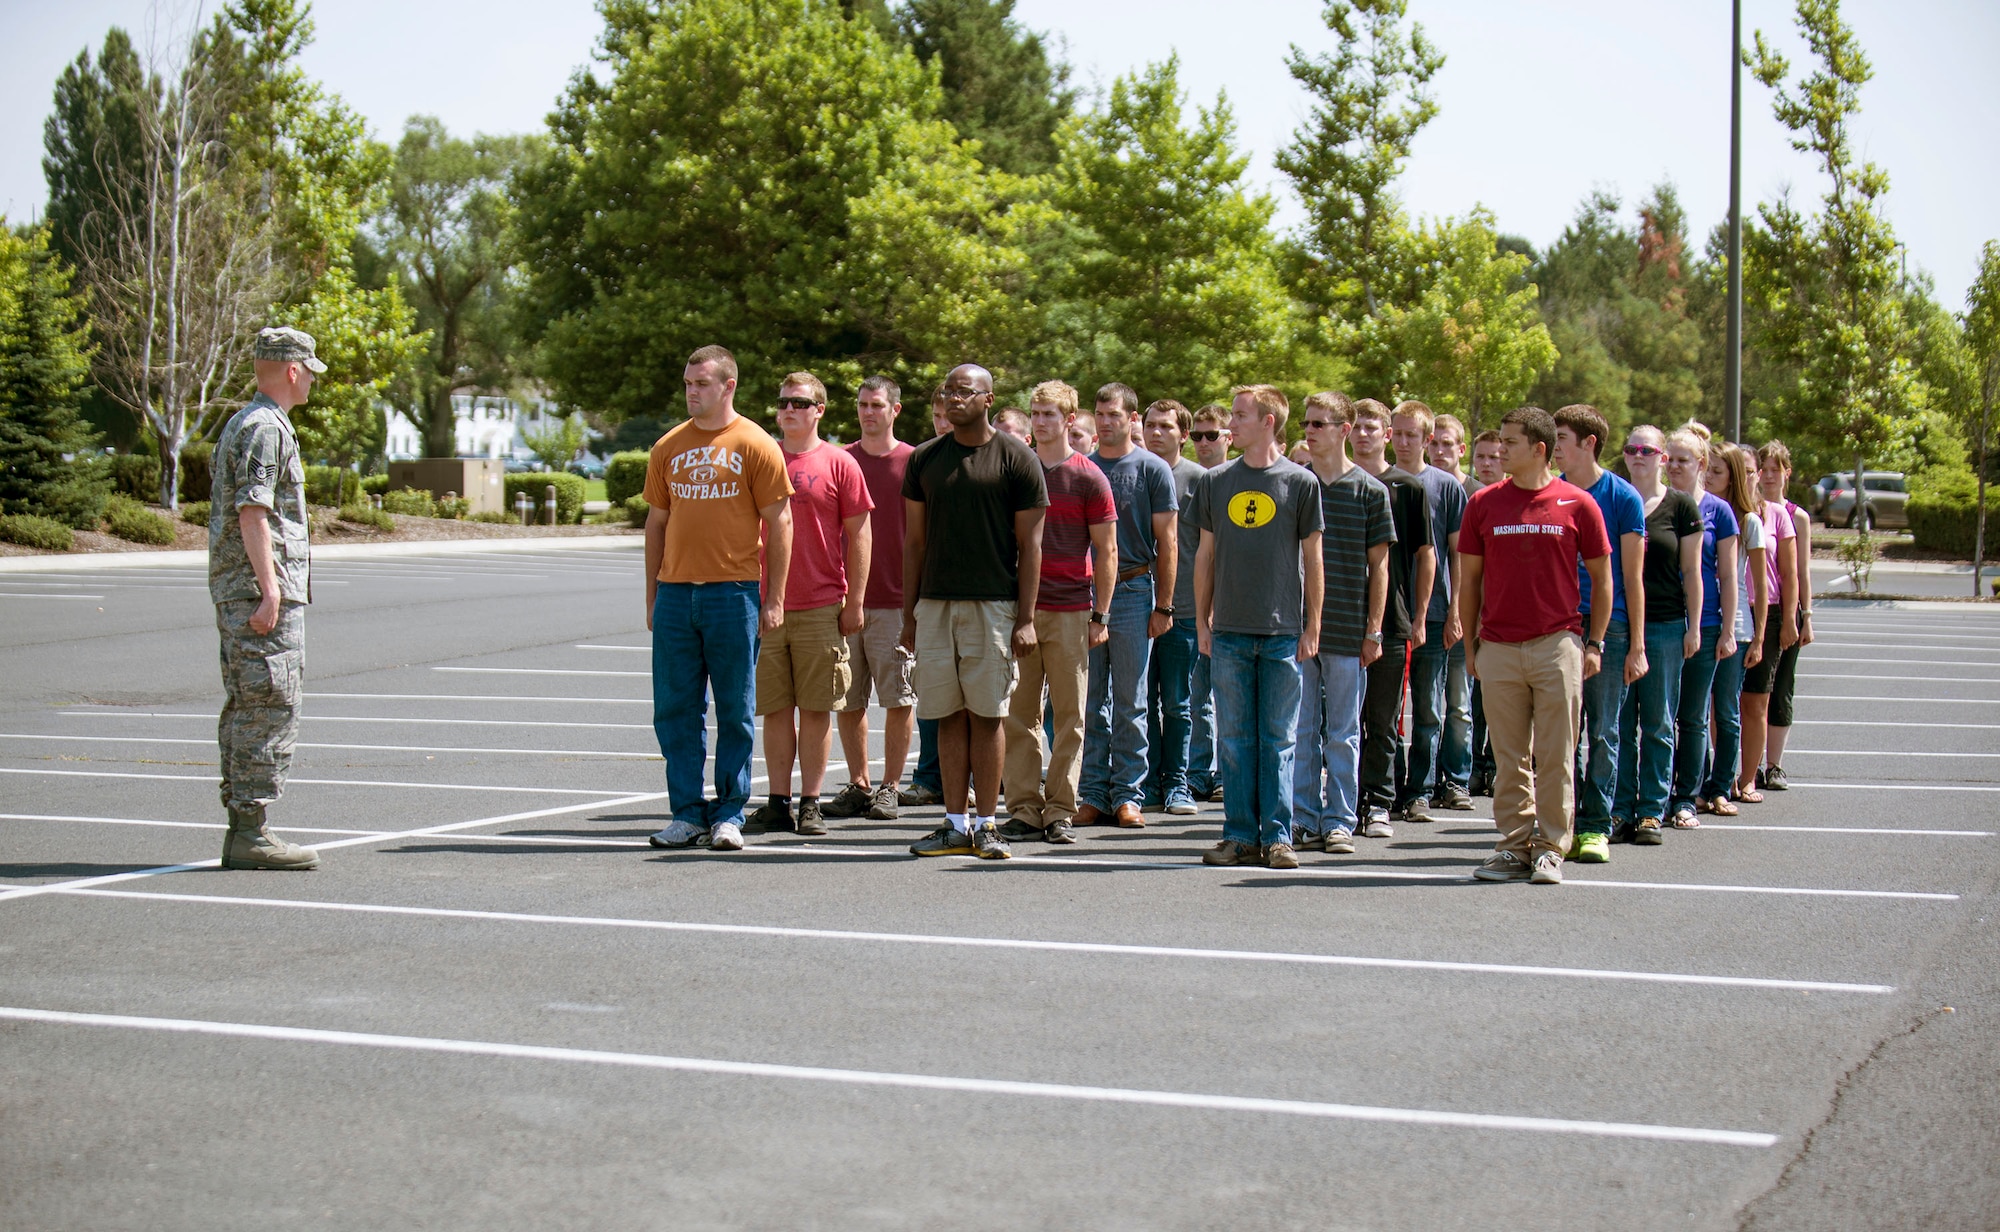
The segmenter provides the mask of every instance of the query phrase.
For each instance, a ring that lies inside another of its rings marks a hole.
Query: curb
[[[596,550],[643,545],[642,537],[635,535],[596,535],[537,538],[473,539],[367,544],[337,544],[314,548],[312,558],[316,560],[363,559],[385,557],[414,557],[467,553],[516,553],[558,550]],[[0,572],[82,572],[126,568],[206,566],[208,551],[115,552],[69,555],[56,554],[0,557]]]
[[[1815,597],[1814,609],[1825,607],[1837,610],[1868,610],[1978,612],[1999,607],[1993,600],[1968,598],[1957,600],[1880,599],[1833,598]]]

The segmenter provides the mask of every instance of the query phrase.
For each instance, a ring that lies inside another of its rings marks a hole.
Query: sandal
[[[1746,790],[1738,786],[1731,791],[1731,798],[1737,802],[1759,804],[1764,803],[1764,794],[1754,787]]]
[[[1668,818],[1668,824],[1673,828],[1682,830],[1700,828],[1702,824],[1699,818],[1681,809]]]
[[[1703,802],[1701,811],[1724,817],[1733,817],[1740,815],[1740,810],[1724,795],[1718,795]]]

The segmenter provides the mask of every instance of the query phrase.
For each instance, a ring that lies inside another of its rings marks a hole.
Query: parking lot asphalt
[[[306,716],[292,785],[273,824],[325,853],[316,874],[220,873],[213,735],[220,697],[213,620],[200,571],[180,566],[0,575],[0,1224],[14,1228],[480,1227],[485,1228],[1990,1228],[2000,1224],[2000,934],[2000,613],[1823,606],[1802,664],[1788,793],[1539,888],[1469,880],[1492,840],[1489,801],[1287,872],[1201,867],[1220,806],[996,863],[906,855],[939,810],[754,840],[743,854],[653,851],[644,842],[667,812],[650,705],[638,552],[624,549],[323,562],[308,623]]]

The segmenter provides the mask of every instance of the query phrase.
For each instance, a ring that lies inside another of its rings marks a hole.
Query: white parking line
[[[1980,678],[1885,675],[1846,673],[1811,673],[1799,672],[1796,679],[1837,680],[1852,683],[1871,683],[1885,681],[1910,682],[1928,682],[1962,684],[2000,684],[2000,678],[1984,679]]]
[[[663,756],[656,752],[591,749],[575,750],[505,747],[427,746],[403,744],[379,744],[312,742],[298,741],[293,747],[303,749],[502,755],[565,756],[661,761]],[[167,744],[215,747],[215,738],[182,738],[155,736],[94,736],[17,733],[0,733],[0,740],[19,740],[64,743],[81,743]]]
[[[1787,756],[1881,757],[1916,758],[2000,758],[2000,752],[1960,752],[1863,750],[1824,750],[1792,747],[1787,749]]]
[[[1894,993],[1894,986],[1876,984],[1397,958],[1005,938],[685,922],[613,917],[569,916],[310,900],[257,898],[115,890],[78,889],[65,894],[211,905],[232,905],[512,923],[594,927],[781,939],[1069,953],[1141,958],[1165,958],[1405,970],[1492,975],[1567,978],[1799,991],[1877,994]]]
[[[1812,702],[1849,703],[1853,702],[1892,703],[1915,705],[1958,704],[2000,704],[2000,698],[1975,698],[1971,699],[1924,697],[1850,696],[1830,696],[1814,695],[1797,697],[1795,701]],[[1965,681],[1959,683],[1989,683],[1985,681]]]
[[[1881,728],[1912,728],[1958,730],[2000,730],[2000,724],[1974,723],[1937,723],[1836,720],[1795,720],[1792,726],[1831,726]]]
[[[352,787],[447,790],[531,794],[591,795],[602,797],[622,796],[629,793],[584,789],[504,786],[418,782],[296,778],[287,779],[289,786],[318,785]],[[154,773],[69,770],[57,769],[0,767],[0,774],[70,777],[179,781],[214,785],[220,781],[218,776],[197,776]]]
[[[1898,643],[1878,643],[1852,642],[1823,638],[1814,640],[1813,647],[1822,646],[1843,649],[1860,649],[1911,650],[1909,646]],[[1986,654],[2000,653],[2000,647],[1935,647],[1925,646],[1916,649],[1929,650],[1951,649],[1957,652],[1967,654],[1981,653]],[[1955,657],[1937,658],[1924,658],[1906,655],[1898,657],[1897,661],[1916,663],[1954,663],[1964,661]],[[1980,662],[1974,666],[1995,666],[1991,663]]]
[[[9,598],[27,598],[61,600],[100,601],[106,597],[100,594],[45,593],[35,592],[12,592],[0,591],[0,597]]]
[[[1911,829],[1821,826],[1766,825],[1704,821],[1699,828],[1703,830],[1735,830],[1896,836],[1991,837],[1994,832],[1977,830]]]
[[[338,692],[309,692],[303,695],[310,699],[348,699],[468,702],[560,703],[569,704],[617,704],[651,706],[653,700],[645,698],[601,698],[501,695],[474,695]]]
[[[654,731],[651,723],[442,718],[430,718],[399,716],[343,716],[308,714],[301,717],[304,722],[327,722],[460,726],[601,729]],[[216,721],[213,713],[149,712],[122,710],[88,710],[72,708],[59,712],[67,717],[164,719]]]
[[[2000,786],[1967,785],[1898,784],[1802,782],[1794,779],[1790,784],[1791,789],[1824,789],[1848,791],[1857,790],[1892,791],[1973,792],[1977,793],[2000,792]]]
[[[492,674],[541,675],[597,677],[624,677],[651,678],[652,672],[604,670],[534,668],[436,666],[431,670],[441,672]]]
[[[95,816],[9,813],[0,813],[0,820],[41,821],[177,828],[191,828],[220,830],[226,828],[226,823],[146,819],[115,818]],[[289,833],[337,835],[376,835],[390,832],[368,830],[272,825],[273,829]]]
[[[574,648],[580,650],[616,651],[651,654],[653,648],[649,646],[633,646],[606,644],[576,644]]]
[[[1745,1131],[1338,1104],[1292,1100],[785,1065],[479,1041],[298,1028],[281,1026],[0,1007],[0,1019],[61,1025],[117,1028],[427,1052],[608,1065],[732,1076],[965,1093],[1417,1125],[1431,1127],[1562,1134],[1760,1148],[1775,1145],[1778,1135]]]

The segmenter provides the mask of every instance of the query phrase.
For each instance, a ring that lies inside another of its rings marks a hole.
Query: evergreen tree
[[[81,456],[95,446],[95,435],[80,416],[80,396],[89,372],[88,330],[79,298],[70,292],[72,273],[51,250],[48,226],[20,235],[0,225],[0,513],[40,515],[80,528],[95,527],[108,497],[108,476]]]
[[[910,0],[896,17],[901,33],[921,62],[937,69],[944,94],[942,114],[965,137],[980,142],[979,157],[986,164],[1017,175],[1039,174],[1053,168],[1057,155],[1056,129],[1074,106],[1074,92],[1067,87],[1069,67],[1050,60],[1041,35],[1023,30],[1012,17],[1015,0]],[[848,0],[866,14],[865,0]]]

